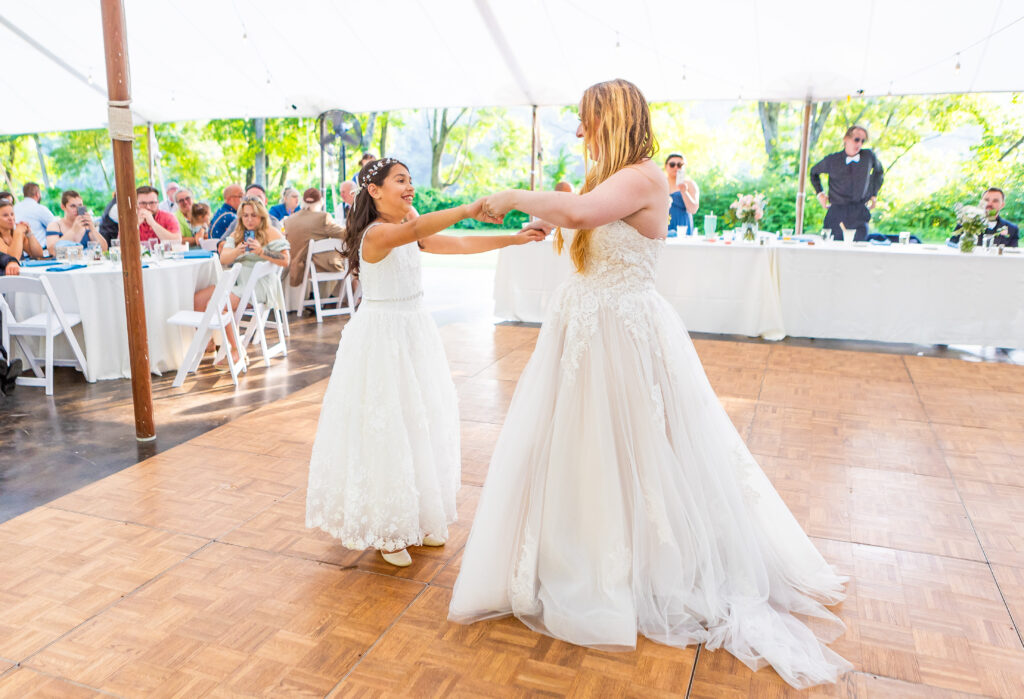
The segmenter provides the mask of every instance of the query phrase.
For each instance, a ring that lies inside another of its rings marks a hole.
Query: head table
[[[694,237],[668,239],[656,275],[656,288],[676,308],[689,331],[723,334],[738,334],[774,340],[789,336],[927,344],[962,344],[1024,348],[1024,256],[1009,248],[1002,255],[981,249],[966,255],[946,246],[851,243],[772,242],[766,245]],[[495,314],[502,319],[541,322],[555,288],[572,272],[567,255],[557,256],[549,242],[504,248],[500,253],[495,282]]]
[[[24,266],[20,273],[24,276],[36,276],[48,279],[63,310],[81,316],[81,323],[74,331],[88,363],[87,381],[131,377],[122,271],[120,266],[107,261],[68,271],[51,272],[49,267]],[[142,274],[151,371],[155,373],[176,370],[183,358],[191,337],[177,326],[169,326],[165,321],[179,310],[192,310],[195,291],[216,284],[221,268],[216,256],[197,259],[151,261],[144,258]],[[55,364],[68,364],[74,357],[66,339],[60,336],[55,343]],[[24,308],[19,297],[17,315],[44,310],[34,300]],[[36,342],[37,356],[42,357],[42,342]]]

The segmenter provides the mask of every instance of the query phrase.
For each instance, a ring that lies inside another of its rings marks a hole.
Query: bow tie
[[[849,164],[853,162],[859,162],[860,160],[860,154],[858,153],[857,155],[850,157],[852,156],[847,156],[845,160],[845,164]]]

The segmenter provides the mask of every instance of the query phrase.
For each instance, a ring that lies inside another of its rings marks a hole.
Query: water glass
[[[712,214],[704,216],[704,230],[705,236],[710,237],[714,236],[716,233],[717,217]]]
[[[95,241],[88,244],[86,258],[90,262],[102,262],[103,259],[102,250],[100,243]]]
[[[853,243],[858,229],[852,228],[843,229],[843,243]]]
[[[821,238],[823,242],[831,242],[833,239],[833,233],[832,229],[828,228],[823,228],[821,231]]]
[[[901,231],[899,234],[899,244],[904,245],[908,245],[910,242],[910,231]]]
[[[112,263],[116,265],[121,265],[121,251],[119,246],[112,245],[109,249],[109,258]]]
[[[793,229],[781,229],[780,233],[782,240],[788,240],[792,239],[794,231]]]
[[[79,244],[67,246],[68,254],[68,263],[77,264],[83,262],[83,247]]]

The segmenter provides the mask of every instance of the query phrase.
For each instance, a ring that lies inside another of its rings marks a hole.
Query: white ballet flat
[[[406,549],[395,552],[390,552],[380,551],[383,559],[387,562],[397,567],[409,567],[412,563],[412,557]]]
[[[446,545],[446,540],[438,538],[428,534],[423,537],[422,544],[423,546],[434,547],[440,547]]]

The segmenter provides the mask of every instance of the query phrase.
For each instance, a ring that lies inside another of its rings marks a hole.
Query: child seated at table
[[[207,237],[211,220],[211,211],[209,205],[202,203],[193,203],[191,211],[191,232],[197,246],[201,241]]]

